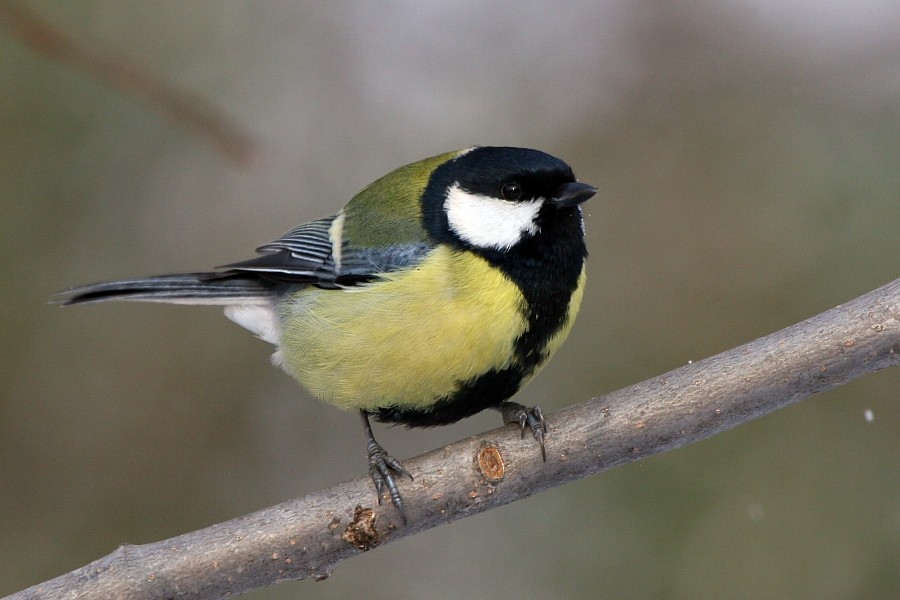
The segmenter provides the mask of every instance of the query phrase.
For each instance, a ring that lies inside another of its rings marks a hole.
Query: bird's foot
[[[367,441],[368,472],[375,486],[379,505],[382,503],[382,490],[386,487],[394,505],[400,513],[403,523],[406,524],[407,520],[401,496],[395,480],[396,475],[408,477],[411,481],[414,477],[405,469],[399,461],[389,455],[375,439],[369,422],[368,413],[361,409],[360,413]]]
[[[396,482],[396,476],[403,476],[413,480],[412,475],[404,468],[400,462],[391,456],[373,439],[369,442],[367,450],[368,462],[368,472],[375,486],[379,504],[382,502],[382,490],[387,488],[392,502],[399,512],[405,525],[406,517],[403,501]]]
[[[543,462],[546,462],[546,454],[544,441],[548,430],[540,408],[536,406],[531,408],[526,407],[520,404],[512,402],[503,402],[498,408],[501,414],[505,424],[519,423],[523,439],[527,428],[530,428],[533,435],[540,445]]]

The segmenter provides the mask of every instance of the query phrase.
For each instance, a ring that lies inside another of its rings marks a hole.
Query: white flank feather
[[[280,342],[281,334],[281,327],[273,307],[269,304],[265,305],[255,305],[243,304],[241,305],[230,305],[225,308],[225,316],[232,321],[250,331],[263,340],[277,346]]]

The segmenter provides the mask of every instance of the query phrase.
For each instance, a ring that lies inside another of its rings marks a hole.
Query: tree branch
[[[464,517],[500,506],[552,487],[696,441],[850,381],[860,375],[900,364],[900,284],[899,280],[803,322],[718,355],[602,397],[564,409],[548,417],[547,462],[542,464],[533,443],[522,442],[516,427],[505,427],[452,444],[404,462],[417,479],[402,484],[410,523],[403,528],[391,503],[373,506],[374,494],[369,477],[363,477],[229,521],[167,540],[139,546],[123,545],[111,554],[73,572],[9,596],[7,600],[73,598],[226,598],[286,580],[328,577],[338,563],[364,551]]]
[[[34,51],[62,63],[67,63],[93,76],[98,80],[128,95],[140,98],[175,122],[192,128],[209,139],[218,150],[238,166],[249,166],[257,155],[257,146],[251,135],[242,129],[235,121],[202,97],[173,85],[144,65],[132,64],[106,50],[79,39],[43,18],[40,14],[17,0],[0,0],[0,25]]]

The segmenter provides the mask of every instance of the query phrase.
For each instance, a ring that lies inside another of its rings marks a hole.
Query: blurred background
[[[844,302],[900,276],[900,5],[891,0],[576,1],[567,3],[403,1],[367,2],[30,0],[27,5],[77,38],[152,70],[228,112],[258,143],[255,161],[243,167],[229,161],[204,138],[131,95],[37,53],[0,28],[0,596],[83,566],[124,542],[147,543],[218,523],[364,473],[364,444],[357,417],[316,402],[267,361],[272,349],[209,308],[127,304],[61,309],[46,302],[59,289],[91,281],[212,267],[250,257],[254,248],[306,220],[332,214],[363,186],[400,164],[470,144],[532,146],[562,157],[601,192],[586,207],[590,283],[578,326],[552,364],[517,399],[552,412],[741,344]],[[631,465],[379,549],[344,562],[326,582],[288,582],[247,596],[259,600],[312,596],[324,598],[691,598],[827,599],[900,597],[899,369],[880,372],[706,441]],[[496,414],[486,414],[430,432],[376,427],[379,440],[401,459],[498,425]]]

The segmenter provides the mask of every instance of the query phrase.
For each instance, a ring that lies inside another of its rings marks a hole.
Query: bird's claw
[[[382,491],[386,487],[394,505],[400,514],[404,525],[407,523],[407,519],[402,498],[395,480],[396,475],[404,476],[413,481],[413,476],[405,469],[399,461],[387,454],[383,447],[375,439],[369,421],[369,413],[362,409],[360,413],[367,441],[368,472],[375,486],[379,505],[382,503]]]
[[[367,447],[368,466],[368,472],[375,486],[379,505],[382,503],[382,491],[386,488],[393,504],[399,512],[405,525],[406,516],[401,495],[397,486],[395,476],[403,476],[413,480],[412,476],[402,465],[399,461],[392,457],[375,441],[371,440]]]
[[[546,462],[545,438],[548,431],[541,409],[537,406],[530,408],[511,402],[505,402],[499,407],[505,423],[518,423],[521,430],[521,436],[524,440],[526,429],[530,429],[534,437],[538,442],[540,446],[543,461]]]

